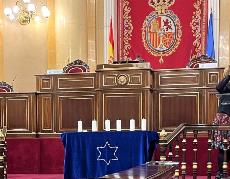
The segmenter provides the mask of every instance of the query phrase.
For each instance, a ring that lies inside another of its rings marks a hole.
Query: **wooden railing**
[[[163,130],[160,133],[160,143],[159,141],[160,149],[160,161],[175,161],[180,162],[180,166],[175,171],[175,178],[178,178],[180,174],[183,179],[185,179],[187,166],[186,157],[186,153],[187,137],[193,137],[192,147],[193,146],[193,156],[192,169],[193,179],[197,178],[198,161],[197,160],[198,154],[197,156],[198,146],[198,135],[201,135],[207,137],[207,169],[206,167],[207,173],[207,179],[211,179],[213,164],[211,158],[211,152],[213,149],[212,145],[213,139],[213,131],[218,130],[223,131],[224,135],[223,143],[224,145],[224,152],[223,173],[225,178],[228,172],[227,155],[227,149],[229,145],[226,132],[230,130],[230,126],[208,125],[197,125],[181,124],[172,132],[167,132]],[[179,150],[181,146],[181,151]],[[180,151],[182,155],[180,156]],[[181,144],[179,144],[180,142],[181,140]],[[175,147],[174,149],[173,151],[173,147]]]
[[[7,177],[7,173],[6,168],[7,170],[6,156],[6,152],[7,150],[6,145],[7,147],[6,143],[6,139],[5,141],[6,134],[7,132],[6,127],[2,127],[4,128],[0,129],[0,178],[2,179],[6,179]]]

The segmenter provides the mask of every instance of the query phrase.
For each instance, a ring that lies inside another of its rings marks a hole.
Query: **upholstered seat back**
[[[208,63],[216,63],[216,60],[212,58],[205,55],[201,55],[201,56],[194,58],[191,60],[190,61],[188,65],[189,68],[199,68],[199,64]]]
[[[0,92],[13,92],[13,87],[5,82],[3,81],[1,82],[0,83]]]
[[[78,60],[75,60],[72,62],[68,64],[63,68],[63,72],[66,73],[78,73],[85,72],[89,72],[89,67],[86,63],[81,60],[77,59]]]

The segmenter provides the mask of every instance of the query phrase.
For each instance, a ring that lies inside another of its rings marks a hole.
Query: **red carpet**
[[[8,179],[62,179],[64,178],[63,174],[49,174],[51,175],[47,174],[9,174],[8,177]]]

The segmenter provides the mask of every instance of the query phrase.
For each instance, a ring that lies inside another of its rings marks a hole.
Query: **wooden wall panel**
[[[90,89],[94,89],[95,82],[94,81],[94,76],[89,77],[85,76],[80,77],[76,78],[69,76],[71,77],[58,77],[58,81],[57,85],[58,85],[57,87],[58,91],[63,91],[63,90],[67,91],[69,90]]]
[[[154,89],[154,95],[153,99],[154,103],[154,116],[156,120],[152,122],[159,127],[157,129],[168,128],[174,128],[181,123],[196,124],[212,124],[213,119],[216,113],[217,109],[216,85],[222,78],[223,68],[209,68],[207,69],[182,69],[160,70],[155,72],[154,77],[154,81],[156,85]]]
[[[203,76],[205,77],[204,82],[204,86],[211,87],[213,87],[215,90],[215,88],[217,84],[223,77],[223,69],[206,69],[204,72],[205,75]]]
[[[36,87],[38,92],[47,92],[74,91],[90,90],[94,90],[95,86],[95,78],[96,74],[94,73],[76,73],[74,74],[60,74],[52,75],[54,74],[46,75],[37,75],[36,78]]]
[[[104,129],[104,121],[107,119],[111,120],[111,129],[114,130],[116,129],[116,121],[118,118],[121,119],[122,125],[122,129],[129,129],[130,125],[130,119],[135,119],[136,130],[141,128],[141,118],[147,118],[147,128],[152,130],[152,109],[153,111],[152,102],[152,94],[153,80],[152,71],[148,68],[135,68],[139,65],[137,64],[132,67],[128,64],[121,65],[120,63],[121,68],[110,68],[117,65],[113,65],[97,70],[97,78],[98,84],[97,93],[99,116],[100,121],[99,124],[100,129]]]
[[[149,87],[152,85],[151,75],[151,71],[149,70],[115,70],[113,71],[108,71],[98,72],[99,84],[99,88],[107,89],[116,88],[130,88],[134,89],[138,88]],[[124,84],[121,84],[121,79],[123,79],[125,80]]]
[[[56,108],[56,125],[57,123],[56,130],[57,132],[70,131],[68,130],[76,131],[77,129],[77,121],[82,119],[83,123],[83,129],[86,130],[91,130],[91,121],[96,118],[96,101],[95,94],[93,93],[66,93],[64,94],[57,94],[55,97],[56,105],[55,110]]]
[[[54,125],[53,107],[53,99],[52,94],[41,94],[37,95],[37,113],[38,133],[51,133],[55,132]]]
[[[195,70],[189,69],[191,70],[167,70],[169,71],[164,70],[157,72],[157,78],[154,80],[157,80],[157,87],[160,88],[170,88],[174,87],[178,88],[182,87],[183,88],[188,87],[186,88],[193,87],[197,87],[202,85],[203,81],[202,76],[203,74],[201,70]]]
[[[37,91],[44,92],[48,92],[53,91],[54,86],[53,79],[54,77],[50,75],[44,75],[42,76],[38,76],[36,79],[36,87]]]
[[[8,131],[13,130],[17,130],[18,128],[25,131],[29,131],[29,110],[28,112],[29,106],[28,99],[21,97],[13,98],[10,97],[6,98],[6,118],[8,119],[7,122],[7,127]]]
[[[5,93],[4,100],[4,109],[3,107],[4,113],[4,117],[6,122],[4,125],[8,126],[7,127],[8,134],[13,135],[22,134],[20,135],[27,136],[34,136],[36,133],[36,99],[35,94],[31,93]]]
[[[143,110],[142,112],[143,106],[142,108],[143,94],[140,92],[136,91],[130,92],[126,92],[124,91],[120,93],[113,91],[115,92],[109,91],[111,92],[104,92],[103,95],[103,105],[102,111],[103,109],[102,125],[104,130],[104,120],[108,119],[111,120],[111,129],[116,129],[116,121],[119,117],[122,123],[122,129],[129,129],[129,120],[131,119],[135,119],[136,123],[135,124],[137,129],[140,129],[140,120],[143,116]]]
[[[207,90],[205,95],[206,99],[205,108],[206,112],[205,110],[206,117],[205,115],[205,121],[202,123],[208,124],[212,124],[217,112],[219,100],[218,101],[217,91],[214,89],[209,89],[211,90]]]
[[[196,92],[180,90],[177,91],[173,90],[175,91],[161,92],[159,95],[159,129],[166,128],[174,128],[178,126],[179,124],[183,123],[192,124],[196,124],[200,123],[201,117],[201,112],[200,114],[201,106],[201,94],[200,92]]]

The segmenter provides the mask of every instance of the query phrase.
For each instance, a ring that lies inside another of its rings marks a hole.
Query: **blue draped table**
[[[64,174],[65,179],[93,178],[97,178],[105,175],[124,170],[128,169],[132,167],[137,166],[151,160],[154,149],[159,140],[158,132],[144,131],[124,131],[118,132],[112,131],[110,132],[68,132],[61,134],[61,138],[65,149]]]

